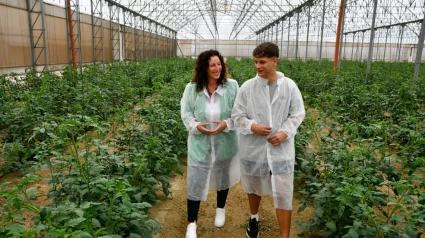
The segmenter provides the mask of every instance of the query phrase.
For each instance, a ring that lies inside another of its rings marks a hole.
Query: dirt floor
[[[246,237],[245,232],[248,222],[248,218],[250,214],[249,209],[247,196],[244,192],[241,183],[239,183],[230,189],[226,205],[226,224],[221,228],[214,227],[214,221],[216,205],[216,191],[210,191],[206,202],[201,202],[197,225],[197,232],[198,238],[229,238],[234,237],[241,238]],[[184,172],[183,176],[178,176],[172,179],[172,188],[171,186],[172,197],[160,196],[161,204],[155,206],[151,211],[151,217],[158,221],[162,227],[162,231],[153,238],[177,238],[184,237],[186,230],[187,224],[186,183],[187,185],[186,167],[181,167]],[[273,197],[269,196],[262,199],[259,212],[261,224],[260,237],[266,237],[279,238],[280,236],[272,198]],[[294,222],[298,221],[307,221],[312,213],[312,209],[307,209],[300,213],[297,212],[298,208],[302,205],[295,195],[293,203],[293,208],[291,230],[291,237],[298,237],[297,234],[301,233],[299,226]]]

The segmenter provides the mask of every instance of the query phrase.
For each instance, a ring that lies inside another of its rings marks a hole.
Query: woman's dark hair
[[[222,68],[219,79],[218,78],[217,84],[222,86],[226,83],[227,77],[226,73],[227,69],[226,65],[222,56],[218,51],[214,50],[209,50],[201,53],[198,57],[196,63],[194,75],[192,82],[197,84],[196,85],[197,91],[202,91],[205,86],[207,85],[208,81],[208,71],[210,58],[213,56],[218,56],[219,59],[221,63]]]
[[[264,42],[256,47],[253,52],[253,57],[257,58],[266,57],[270,58],[275,57],[279,58],[279,49],[277,45],[271,42]]]

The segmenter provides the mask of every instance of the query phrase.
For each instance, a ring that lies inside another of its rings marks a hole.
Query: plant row
[[[1,126],[6,135],[3,142],[5,150],[1,152],[4,159],[3,173],[21,171],[28,174],[16,184],[5,183],[1,185],[0,194],[6,201],[0,212],[0,236],[12,237],[150,237],[160,230],[160,225],[148,216],[150,208],[157,203],[157,192],[161,191],[168,196],[170,185],[169,178],[180,172],[178,159],[184,155],[186,133],[180,119],[180,97],[186,83],[190,81],[194,63],[193,59],[170,59],[123,63],[114,63],[103,68],[96,65],[87,67],[81,72],[67,68],[60,77],[51,73],[38,75],[31,71],[23,80],[14,75],[16,82],[10,81],[10,77],[2,76],[2,97],[6,103],[2,105]],[[40,177],[28,171],[31,164],[33,169],[47,168],[50,172],[48,197],[52,202],[50,206],[40,207],[31,200],[38,195],[35,189],[29,186]],[[36,214],[31,227],[25,230],[22,212],[28,209]]]

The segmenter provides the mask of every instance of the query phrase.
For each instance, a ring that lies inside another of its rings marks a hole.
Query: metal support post
[[[149,25],[149,59],[153,58],[152,57],[153,50],[152,47],[153,49],[152,45],[153,47],[152,38],[152,30],[153,30],[152,26],[152,22],[150,21],[148,21]]]
[[[129,56],[132,49],[131,48],[131,33],[132,25],[131,16],[132,16],[131,12],[129,12],[125,10],[123,10],[124,23],[123,24],[123,52],[124,58],[123,56],[124,61],[130,58],[131,59]]]
[[[93,58],[93,63],[96,64],[96,62],[101,62],[103,67],[105,63],[104,52],[104,31],[103,20],[102,5],[102,1],[100,0],[91,0],[91,18],[92,36]]]
[[[425,15],[423,21],[422,19],[421,29],[418,41],[418,46],[416,56],[415,64],[414,81],[416,84],[419,75],[421,63],[421,61],[423,49],[425,34]]]
[[[177,45],[178,47],[177,43],[178,45],[177,36],[177,32],[174,32],[174,51],[173,51],[176,57],[177,55]]]
[[[80,18],[79,4],[79,0],[65,0],[65,12],[67,23],[66,25],[67,29],[68,53],[69,63],[72,64],[73,68],[77,68],[77,59],[81,69],[82,67],[82,55],[81,51]]]
[[[407,26],[403,24],[402,26],[401,24],[400,35],[400,44],[398,46],[398,55],[397,62],[400,62],[401,54],[401,50],[403,43],[404,27]]]
[[[272,42],[273,40],[273,31],[274,33],[273,29],[274,25],[273,25],[268,29],[270,40],[269,38],[269,42]],[[270,33],[271,30],[271,35]]]
[[[145,43],[146,43],[145,38],[145,20],[142,16],[142,35],[141,46],[142,44],[141,55],[142,59],[145,59],[145,48],[146,50]]]
[[[340,48],[341,38],[340,40],[342,33],[341,35],[341,30],[342,20],[344,12],[344,0],[341,0],[339,9],[339,13],[337,29],[336,38],[335,52],[334,59],[334,74],[339,66],[340,60],[339,62],[340,53],[339,55]]]
[[[37,66],[42,64],[40,57],[42,54],[44,57],[44,67],[42,71],[49,70],[49,66],[48,47],[46,31],[46,23],[44,11],[44,4],[43,0],[34,0],[34,4],[31,5],[30,0],[26,0],[28,19],[30,38],[31,51],[32,59],[32,64],[33,68],[37,71]],[[39,9],[36,13],[35,8],[38,4]],[[32,18],[32,14],[36,15],[35,19]],[[41,23],[39,20],[41,15]]]
[[[325,13],[326,7],[326,0],[323,0],[323,7],[322,16],[321,29],[320,34],[321,34],[320,38],[319,57],[319,66],[320,66],[322,59],[323,43],[324,27],[325,14],[326,12]]]
[[[277,22],[275,26],[276,26],[276,45],[278,45],[278,31],[279,25]]]
[[[339,53],[338,62],[338,66],[339,68],[341,64],[342,52],[342,44],[344,41],[344,36],[343,32],[344,32],[346,9],[346,5],[347,5],[345,0],[341,0],[344,1],[343,6],[342,20],[341,25],[341,33],[340,31],[341,40],[339,46]]]
[[[309,39],[310,25],[310,21],[311,17],[310,13],[311,9],[311,5],[309,5],[308,8],[307,19],[308,17],[307,22],[307,31],[306,46],[305,61],[307,64],[308,56],[308,49]]]
[[[141,59],[141,49],[140,45],[141,39],[141,26],[140,28],[141,17],[139,16],[134,15],[134,45],[135,59]]]
[[[283,55],[283,36],[284,22],[282,19],[281,24],[281,39],[280,44],[281,58]]]
[[[155,49],[155,57],[157,60],[158,56],[158,47],[159,49],[158,45],[159,47],[158,42],[158,26],[159,25],[155,24],[155,36],[156,34],[155,39],[155,46],[156,44]]]
[[[120,52],[120,41],[119,36],[120,32],[119,19],[119,9],[118,7],[114,5],[109,4],[108,3],[110,15],[109,13],[110,19],[110,30],[111,50],[111,59],[112,61],[121,59],[120,58],[119,54]]]
[[[353,60],[354,50],[354,39],[356,34],[354,32],[353,36],[351,48],[351,60]]]
[[[378,56],[379,52],[379,43],[378,43],[374,45],[376,46],[375,54],[375,60],[379,60]],[[377,42],[380,42],[381,32],[379,31],[377,31],[375,36],[377,36],[374,38],[377,38]],[[373,58],[372,59],[373,61]]]
[[[298,54],[299,38],[299,28],[300,22],[299,24],[300,19],[299,21],[300,15],[300,10],[299,10],[295,13],[297,13],[297,23],[296,38],[295,56],[295,60],[298,60]]]
[[[375,24],[376,16],[377,4],[377,0],[374,0],[374,6],[372,20],[371,33],[370,37],[368,61],[367,66],[367,72],[366,70],[367,76],[370,72],[370,70],[373,53],[373,48],[375,32]]]
[[[383,61],[385,61],[386,51],[387,42],[388,36],[389,27],[387,27],[386,30],[386,35],[384,47],[383,57]]]
[[[289,59],[289,49],[290,33],[291,20],[292,14],[290,17],[289,15],[288,26],[288,33],[287,48],[287,59]]]

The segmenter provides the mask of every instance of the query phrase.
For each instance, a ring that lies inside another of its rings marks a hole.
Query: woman
[[[233,128],[233,123],[230,117],[239,86],[235,80],[226,78],[226,66],[223,58],[219,52],[214,50],[210,50],[202,53],[198,56],[193,79],[186,87],[181,102],[181,116],[184,124],[189,133],[188,140],[188,193],[187,200],[189,224],[187,228],[186,238],[196,237],[196,223],[201,200],[206,201],[209,189],[217,191],[217,204],[215,222],[215,227],[222,227],[225,222],[225,205],[230,186],[231,187],[240,181],[240,174],[239,163],[236,157],[238,146],[238,140],[236,132]]]

